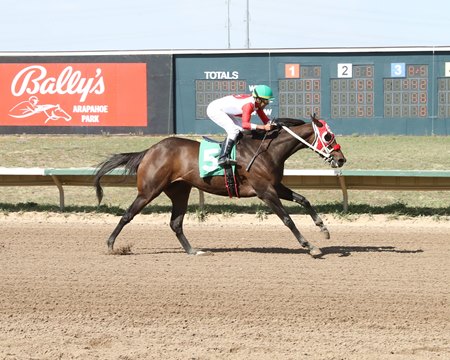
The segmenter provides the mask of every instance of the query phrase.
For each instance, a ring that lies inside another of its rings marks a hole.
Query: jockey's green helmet
[[[257,85],[254,89],[252,93],[252,96],[256,98],[260,98],[270,100],[274,99],[272,90],[269,86],[265,85]]]

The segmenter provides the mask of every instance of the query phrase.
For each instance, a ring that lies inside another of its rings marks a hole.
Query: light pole
[[[246,31],[247,29],[246,35],[247,33],[246,46],[248,48],[250,48],[250,33],[249,35],[250,27],[250,19],[249,4],[249,0],[247,0],[246,3],[246,16],[247,26]]]
[[[228,49],[232,48],[231,47],[230,38],[230,0],[227,0],[227,24],[228,42]]]

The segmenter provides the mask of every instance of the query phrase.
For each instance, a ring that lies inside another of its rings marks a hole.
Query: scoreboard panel
[[[419,117],[423,118],[428,116],[428,65],[414,65],[410,64],[405,67],[401,66],[396,68],[400,76],[406,76],[403,78],[385,78],[383,87],[384,95],[384,117],[401,118]],[[402,69],[406,68],[406,74]]]
[[[230,94],[250,94],[256,85],[263,84],[271,86],[275,99],[263,110],[269,118],[288,117],[308,120],[313,113],[332,122],[336,132],[343,134],[446,134],[450,128],[450,47],[444,51],[430,50],[411,51],[402,49],[393,51],[323,51],[319,52],[293,51],[266,52],[262,51],[184,55],[175,56],[175,76],[176,130],[182,133],[220,133],[224,130],[208,119],[205,109],[212,100]],[[252,123],[261,122],[254,113]]]
[[[450,116],[450,78],[438,78],[438,118],[449,118]]]
[[[196,119],[207,119],[206,109],[210,102],[216,99],[232,94],[242,94],[247,92],[247,82],[244,80],[197,80],[195,81],[196,109]]]
[[[336,78],[330,79],[331,85],[331,118],[349,118],[374,117],[374,65],[355,65],[351,66],[348,65],[339,67],[341,71],[338,75],[346,78]],[[348,76],[351,68],[351,78]]]
[[[287,64],[285,76],[290,78],[278,80],[279,98],[279,117],[302,118],[308,118],[315,112],[319,117],[321,113],[321,66],[298,66],[297,72],[293,64]]]

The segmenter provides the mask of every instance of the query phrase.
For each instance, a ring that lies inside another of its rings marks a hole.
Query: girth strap
[[[235,175],[231,166],[228,166],[224,167],[224,172],[225,184],[228,194],[230,198],[234,197],[238,197],[239,198],[238,186]]]

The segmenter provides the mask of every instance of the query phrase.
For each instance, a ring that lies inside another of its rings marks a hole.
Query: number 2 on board
[[[340,63],[342,64],[337,64],[337,77],[340,78],[352,78],[352,64],[350,63]]]

